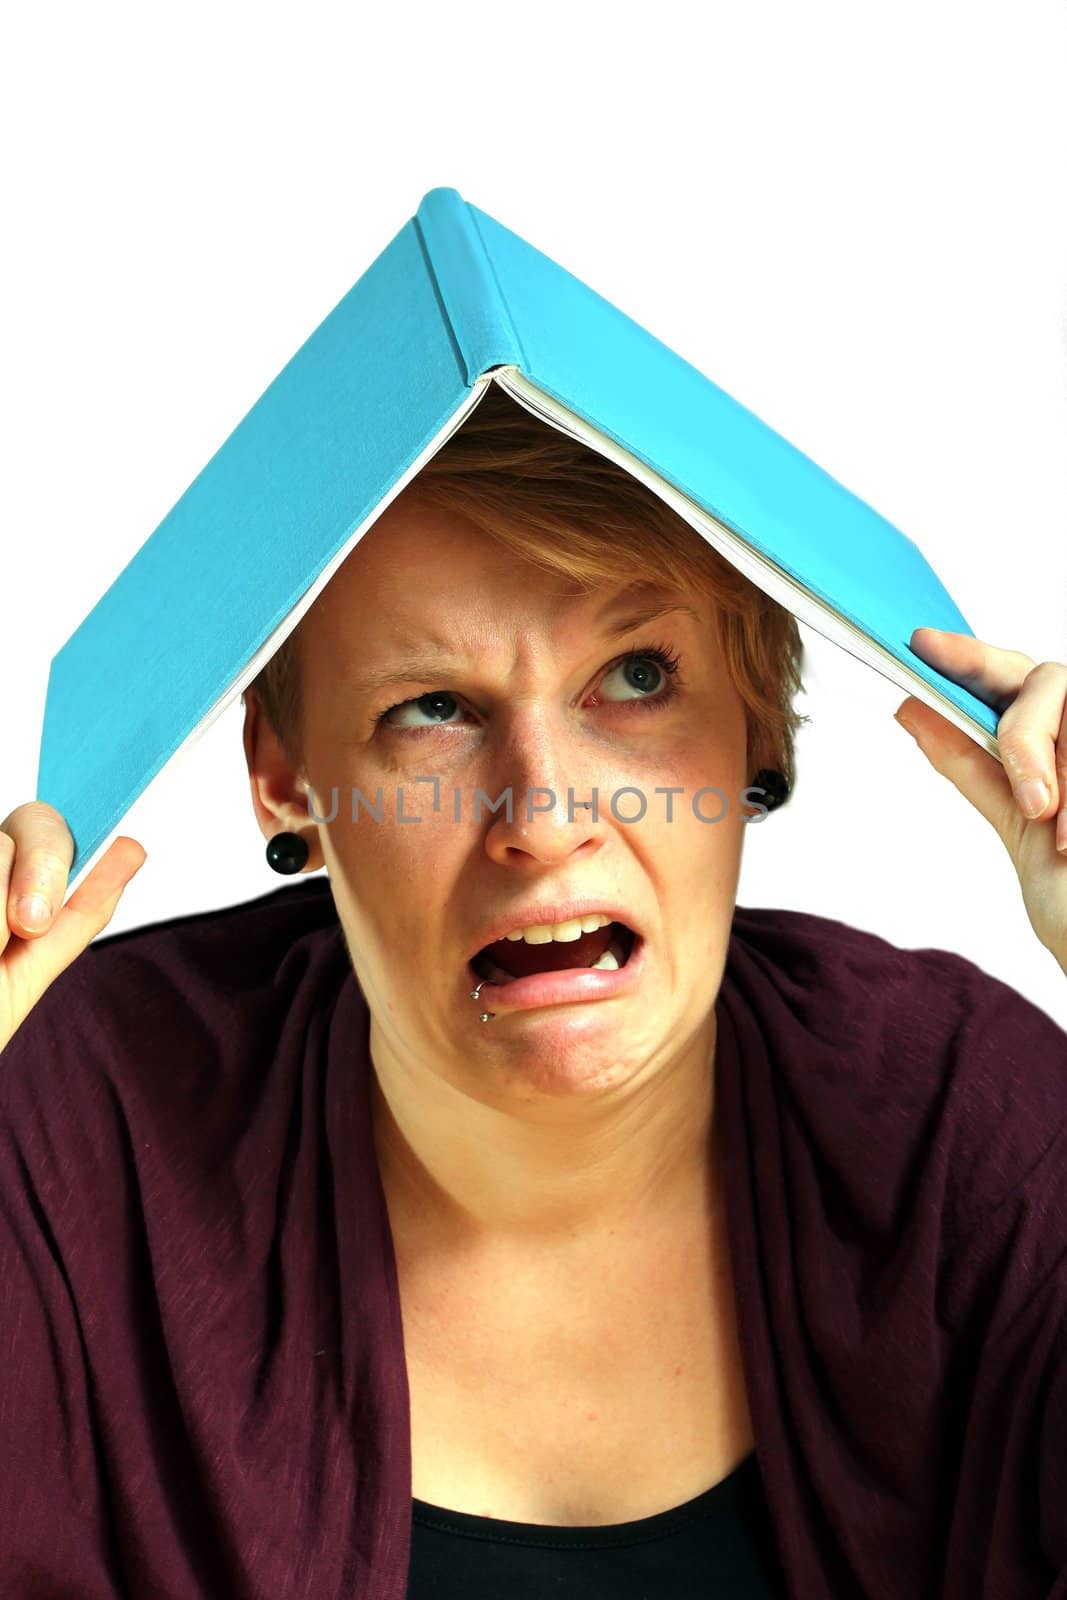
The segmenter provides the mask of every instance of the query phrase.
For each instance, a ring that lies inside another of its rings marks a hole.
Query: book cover
[[[203,734],[271,657],[375,520],[462,423],[493,381],[551,425],[570,432],[641,479],[752,580],[809,625],[939,711],[997,756],[995,710],[927,665],[907,645],[916,625],[973,632],[917,545],[721,388],[557,263],[448,187],[435,188],[276,377],[53,658],[48,681],[36,795],[63,813],[75,841],[71,888],[117,831],[124,814],[180,748]]]

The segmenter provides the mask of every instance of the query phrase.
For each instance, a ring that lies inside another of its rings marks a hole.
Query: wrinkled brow
[[[454,644],[431,635],[426,638],[426,646],[416,653],[395,658],[378,670],[366,671],[360,670],[357,677],[346,679],[346,688],[354,694],[365,695],[381,689],[417,680],[431,680],[452,674],[462,669],[462,661],[454,655]],[[605,624],[606,617],[617,614],[623,604],[633,606],[632,598],[621,597],[607,606],[598,619],[606,639],[615,639],[643,627],[669,613],[680,613],[688,616],[700,624],[703,620],[693,608],[682,603],[668,603],[640,608],[610,625]]]

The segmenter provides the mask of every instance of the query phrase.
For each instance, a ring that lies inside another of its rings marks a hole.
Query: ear
[[[780,739],[776,736],[771,737],[765,729],[760,728],[750,740],[746,750],[746,782],[751,783],[756,772],[762,769],[775,770],[785,770],[785,761]]]
[[[308,783],[303,772],[295,768],[281,741],[271,724],[254,689],[250,688],[244,692],[245,714],[242,738],[254,812],[264,839],[268,840],[279,832],[288,831],[301,834],[308,844],[309,858],[303,871],[310,872],[324,865],[318,827],[308,815]]]

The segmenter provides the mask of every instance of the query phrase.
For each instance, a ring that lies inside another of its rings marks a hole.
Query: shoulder
[[[84,1163],[95,1144],[99,1158],[129,1137],[129,1131],[188,1109],[191,1100],[223,1099],[254,1071],[261,1077],[278,1053],[282,1019],[303,1006],[312,1008],[347,969],[347,956],[328,881],[312,878],[240,904],[162,921],[95,940],[47,990],[0,1055],[0,1121],[6,1141],[14,1138],[58,1162],[65,1154]]]
[[[958,952],[934,947],[902,947],[873,932],[832,918],[790,909],[737,907],[730,947],[731,970],[768,993],[772,990],[799,1025],[835,1043],[862,1045],[863,1057],[876,1060],[882,1050],[891,1051],[896,1072],[965,1061],[976,1066],[976,1089],[997,1090],[980,1068],[995,1062],[1000,1083],[1006,1067],[1018,1068],[1024,1050],[1036,1047],[1043,1088],[1063,1091],[1067,1057],[1067,1035],[1050,1016],[1016,990]]]
[[[986,1222],[1008,1227],[1012,1210],[1067,1171],[1067,1035],[1049,1015],[1019,992],[956,951],[901,947],[873,932],[822,916],[783,908],[737,908],[728,966],[776,1054],[780,1077],[809,1128],[822,1127],[843,1165],[850,1156],[865,1188],[891,1166],[898,1186],[918,1185],[924,1206],[937,1209],[947,1250],[978,1233]],[[1060,1207],[1056,1245],[1067,1245],[1067,1222]]]

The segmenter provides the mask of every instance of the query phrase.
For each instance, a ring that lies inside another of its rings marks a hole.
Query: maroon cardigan
[[[404,1600],[411,1520],[409,1407],[395,1260],[369,1123],[368,1018],[325,879],[318,877],[229,908],[98,939],[48,991],[0,1058],[0,1592],[6,1600],[195,1600]],[[1028,1000],[953,952],[899,949],[874,934],[810,913],[737,907],[718,1009],[717,1113],[723,1120],[725,1193],[743,1354],[760,1470],[790,1592],[801,1600],[1066,1600],[1067,1586],[1067,1034]]]

